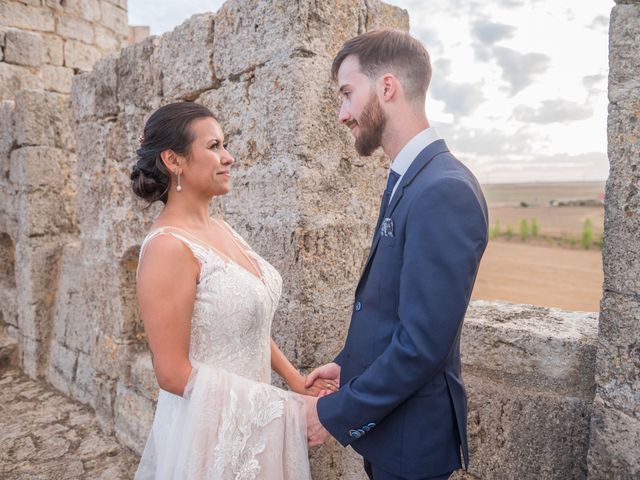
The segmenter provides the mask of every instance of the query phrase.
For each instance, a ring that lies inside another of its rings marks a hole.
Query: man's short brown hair
[[[428,52],[420,42],[407,33],[401,31],[389,29],[369,31],[346,41],[334,59],[332,66],[332,79],[337,79],[338,70],[347,56],[352,55],[358,58],[362,72],[372,80],[387,72],[391,73],[398,77],[403,87],[408,100],[420,100],[424,101],[431,77],[431,66]]]

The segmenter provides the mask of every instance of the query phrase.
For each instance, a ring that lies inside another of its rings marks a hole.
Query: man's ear
[[[180,165],[177,156],[173,150],[168,149],[161,152],[160,156],[166,168],[171,172],[175,174],[177,169]]]
[[[381,98],[384,102],[392,100],[397,94],[399,86],[397,78],[393,74],[389,73],[385,73],[381,78]]]

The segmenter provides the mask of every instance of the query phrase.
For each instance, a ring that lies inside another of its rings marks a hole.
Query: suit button
[[[361,302],[357,301],[355,305],[355,309],[356,311],[360,311],[362,307],[362,306]]]

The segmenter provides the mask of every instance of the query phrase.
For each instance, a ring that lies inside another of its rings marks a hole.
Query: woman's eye
[[[210,149],[215,150],[218,148],[219,144],[220,143],[216,142],[211,145]]]

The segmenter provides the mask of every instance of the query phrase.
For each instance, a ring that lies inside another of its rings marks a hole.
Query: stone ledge
[[[581,312],[569,312],[554,308],[547,308],[503,302],[473,301],[467,312],[462,334],[461,351],[464,372],[523,389],[546,392],[592,400],[594,393],[594,375],[598,321],[597,313]]]

